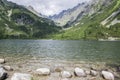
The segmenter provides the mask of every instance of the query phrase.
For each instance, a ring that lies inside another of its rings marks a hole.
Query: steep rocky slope
[[[59,26],[69,27],[70,25],[75,24],[80,21],[83,17],[85,15],[89,15],[89,16],[96,13],[96,12],[100,11],[103,6],[105,7],[106,6],[110,4],[111,4],[112,0],[106,0],[108,1],[102,0],[91,0],[87,2],[80,3],[76,6],[70,9],[66,10],[64,10],[60,13],[56,15],[50,16],[50,19],[54,20]]]
[[[105,39],[112,39],[110,40],[120,39],[120,0],[91,0],[91,5],[89,5],[87,12],[84,12],[85,15],[82,15],[82,17],[77,17],[78,19],[74,21],[74,24],[68,26],[71,28],[66,29],[60,33],[55,35],[54,36],[55,39],[98,39],[96,40]]]
[[[82,17],[85,13],[86,11],[87,13],[86,8],[87,8],[89,4],[87,3],[81,3],[79,4],[73,8],[66,10],[64,10],[60,13],[58,15],[56,14],[52,16],[50,16],[50,19],[54,20],[57,24],[61,26],[65,26],[67,23],[70,24],[76,20],[77,19],[79,18],[77,17]]]
[[[45,18],[39,17],[38,15],[22,6],[16,4],[11,2],[9,2],[6,0],[0,0],[0,39],[7,38],[43,38],[50,34],[57,32],[59,29],[54,23],[53,21]]]

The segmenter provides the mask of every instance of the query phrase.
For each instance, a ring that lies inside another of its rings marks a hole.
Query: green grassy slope
[[[99,4],[99,8],[100,8],[98,12],[93,14],[94,15],[89,16],[89,15],[84,16],[82,20],[80,21],[78,25],[74,26],[71,26],[73,27],[67,30],[62,31],[59,33],[51,36],[55,39],[96,39],[94,40],[101,39],[107,39],[109,37],[115,37],[120,38],[120,23],[115,24],[111,26],[109,27],[111,28],[107,28],[106,25],[101,25],[101,22],[111,15],[113,12],[118,11],[118,10],[120,7],[120,0],[113,0],[110,5],[106,6],[108,7],[100,6]],[[118,15],[115,17],[117,18],[120,16]],[[107,23],[109,24],[112,22]]]
[[[58,32],[60,28],[55,25],[54,22],[48,19],[39,17],[32,13],[28,10],[22,6],[16,4],[11,2],[7,2],[6,0],[0,0],[0,39],[7,38],[45,38],[47,35],[52,34]]]

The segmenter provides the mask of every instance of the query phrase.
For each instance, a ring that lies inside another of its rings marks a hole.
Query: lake
[[[120,63],[120,42],[118,41],[91,41],[73,40],[0,40],[0,56],[13,56],[13,58],[25,56],[33,56],[39,59],[41,58],[48,59],[60,60],[83,61],[89,61],[93,62],[96,61],[103,62]]]

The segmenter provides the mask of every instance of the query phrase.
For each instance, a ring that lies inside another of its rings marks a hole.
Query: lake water
[[[13,57],[20,56],[33,56],[39,58],[51,59],[58,60],[67,60],[84,61],[98,61],[105,62],[120,63],[120,42],[118,41],[88,41],[70,40],[0,40],[0,56],[8,56],[12,55]]]

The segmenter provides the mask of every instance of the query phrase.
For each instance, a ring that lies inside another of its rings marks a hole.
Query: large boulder
[[[6,71],[1,67],[0,68],[0,80],[5,80],[8,76]]]
[[[62,71],[61,73],[61,77],[64,78],[71,78],[72,76],[72,74],[70,72],[66,71]]]
[[[76,76],[81,77],[86,77],[87,76],[84,70],[79,68],[75,68],[74,72]]]
[[[38,69],[37,69],[35,73],[38,75],[43,76],[51,75],[50,74],[50,69],[46,68],[40,68]]]
[[[114,75],[110,72],[106,71],[102,71],[102,75],[104,79],[109,80],[114,80]]]
[[[32,80],[32,75],[23,73],[14,73],[11,79],[12,80]]]
[[[0,59],[0,64],[1,64],[5,63],[5,59]]]

